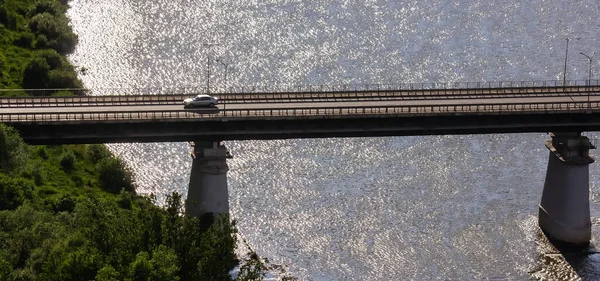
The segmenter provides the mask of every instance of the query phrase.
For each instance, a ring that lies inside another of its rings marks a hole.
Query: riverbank
[[[168,196],[166,206],[159,207],[153,195],[145,197],[136,195],[132,173],[120,159],[115,157],[102,145],[28,146],[14,129],[0,124],[0,238],[0,280],[160,280],[229,280],[229,271],[238,263],[234,251],[236,243],[235,224],[223,217],[209,227],[197,218],[184,215],[183,201],[177,192]],[[0,89],[81,88],[83,83],[77,78],[77,68],[71,65],[65,56],[74,50],[78,38],[72,31],[66,16],[66,1],[5,0],[0,3]],[[45,91],[52,95],[73,95],[67,91]],[[24,90],[17,95],[26,95],[28,90]]]

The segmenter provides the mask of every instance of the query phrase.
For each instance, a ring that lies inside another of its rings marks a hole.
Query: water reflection
[[[600,253],[592,242],[588,246],[580,247],[549,240],[542,230],[538,228],[536,244],[538,245],[537,266],[530,272],[533,278],[541,280],[600,280],[600,273],[597,269],[600,268]]]

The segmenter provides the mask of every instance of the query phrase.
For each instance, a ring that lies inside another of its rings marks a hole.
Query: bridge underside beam
[[[356,118],[333,116],[326,118],[310,118],[306,117],[290,118],[261,118],[231,119],[225,118],[169,120],[129,120],[97,122],[67,122],[7,123],[20,131],[21,135],[26,142],[32,144],[116,143],[123,142],[175,142],[199,140],[206,141],[268,139],[351,137],[430,135],[473,134],[577,131],[600,131],[600,114],[572,114],[528,114],[423,116],[404,117],[392,116],[377,116]]]

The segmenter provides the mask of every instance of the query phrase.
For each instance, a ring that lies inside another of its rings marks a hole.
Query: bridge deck
[[[241,95],[222,94],[221,100],[226,102],[215,108],[184,110],[181,102],[184,96],[137,96],[21,98],[0,98],[0,121],[14,126],[21,131],[23,138],[30,143],[57,143],[136,142],[207,140],[264,139],[318,137],[380,136],[403,135],[495,133],[510,132],[539,132],[569,130],[588,131],[600,129],[600,88],[595,87],[489,89],[462,89],[449,91],[443,89],[400,91],[327,92],[318,95],[314,93],[253,93]]]

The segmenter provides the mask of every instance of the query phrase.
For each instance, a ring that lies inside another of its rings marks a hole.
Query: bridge
[[[259,92],[215,93],[221,103],[217,108],[184,110],[182,100],[195,94],[187,89],[179,89],[171,94],[142,94],[136,89],[111,89],[121,95],[106,95],[61,97],[0,98],[0,121],[17,128],[26,142],[33,144],[57,144],[135,142],[208,141],[265,139],[350,137],[461,134],[472,134],[571,131],[600,131],[600,115],[592,113],[600,108],[600,86],[546,86],[550,81],[529,84],[514,83],[504,87],[485,83],[459,84],[444,88],[418,87],[409,83],[408,89],[374,86],[350,89],[351,86],[299,88],[286,92]],[[153,89],[154,93],[168,92],[174,89]]]
[[[589,242],[591,235],[591,224],[589,208],[589,164],[594,161],[589,155],[588,150],[595,147],[580,132],[600,130],[600,87],[599,81],[561,85],[556,81],[529,82],[469,83],[342,86],[314,86],[279,89],[250,88],[212,93],[221,100],[217,108],[183,109],[182,100],[201,92],[196,89],[104,89],[105,93],[87,89],[67,89],[78,94],[72,97],[44,96],[0,98],[0,121],[18,129],[27,143],[39,144],[189,141],[193,143],[193,161],[188,198],[188,211],[196,215],[228,212],[227,167],[226,159],[232,157],[220,141],[227,140],[347,137],[544,132],[551,132],[552,139],[546,143],[550,156],[539,215],[539,222],[542,229],[558,240],[576,244]],[[15,95],[11,90],[4,95]]]

